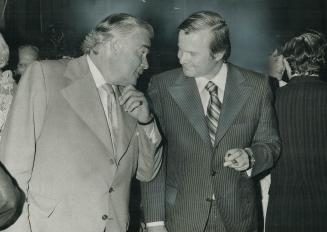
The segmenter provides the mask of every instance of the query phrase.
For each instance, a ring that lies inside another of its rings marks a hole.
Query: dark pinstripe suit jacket
[[[206,199],[214,193],[217,200],[217,205],[222,218],[222,222],[228,232],[254,231],[257,225],[256,210],[256,199],[253,180],[247,177],[246,173],[223,167],[224,155],[228,149],[250,147],[255,155],[256,163],[251,175],[256,175],[272,167],[279,153],[279,142],[275,117],[273,111],[271,93],[267,78],[253,72],[229,64],[223,106],[219,120],[215,147],[211,145],[205,117],[199,93],[194,78],[184,77],[181,69],[172,70],[161,74],[153,78],[149,90],[149,94],[162,131],[166,139],[166,143],[164,147],[166,159],[158,176],[151,183],[142,183],[142,192],[143,204],[146,222],[160,221],[164,220],[169,232],[191,232],[202,231],[205,225],[209,210],[210,203]]]
[[[279,123],[280,133],[282,141],[282,147],[281,156],[271,174],[272,181],[270,189],[270,195],[266,221],[266,232],[323,232],[327,231],[327,119],[327,84],[315,77],[295,77],[290,80],[289,84],[277,90],[276,95],[276,111]]]

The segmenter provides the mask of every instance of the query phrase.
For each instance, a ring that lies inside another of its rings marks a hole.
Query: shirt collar
[[[226,63],[223,63],[221,68],[214,78],[211,79],[212,82],[217,85],[219,90],[224,91],[227,77],[227,67]],[[197,86],[198,86],[199,92],[202,92],[209,81],[210,80],[204,77],[198,77],[196,78],[195,78]]]
[[[86,55],[88,65],[93,78],[95,82],[97,88],[99,88],[103,85],[106,84],[105,80],[103,76],[99,70],[93,62],[89,56],[88,54],[87,57]]]

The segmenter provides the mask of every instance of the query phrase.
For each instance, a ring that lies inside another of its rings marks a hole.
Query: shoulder
[[[179,68],[170,70],[154,75],[151,79],[151,83],[155,85],[159,85],[168,86],[173,84],[177,78],[184,74],[181,68]]]
[[[229,69],[234,73],[236,73],[236,75],[241,75],[245,85],[253,87],[258,92],[262,91],[266,92],[267,91],[271,91],[271,87],[269,81],[269,77],[262,74],[246,68],[241,67],[231,64],[229,64]]]
[[[36,89],[36,90],[45,88],[50,82],[56,82],[62,79],[64,75],[68,61],[69,60],[44,60],[42,61],[37,61],[28,66],[27,70],[21,78],[19,82],[18,90],[21,89]]]
[[[35,65],[39,65],[42,70],[47,73],[64,73],[65,70],[70,60],[68,59],[63,59],[59,60],[49,60],[37,61],[36,60]]]
[[[260,73],[249,69],[232,64],[228,63],[230,69],[233,69],[242,74],[247,80],[264,81],[268,81],[268,77],[267,77]]]

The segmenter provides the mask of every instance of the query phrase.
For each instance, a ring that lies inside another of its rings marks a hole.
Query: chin
[[[183,72],[186,77],[195,77],[195,74],[192,72],[183,68]]]

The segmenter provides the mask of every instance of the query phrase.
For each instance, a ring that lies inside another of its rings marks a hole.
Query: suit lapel
[[[118,100],[117,103],[117,116],[118,124],[117,139],[118,143],[116,145],[116,157],[118,163],[126,152],[128,148],[133,135],[136,128],[136,120],[123,110],[122,106],[120,106]],[[120,90],[118,90],[118,96],[120,96]]]
[[[176,80],[175,84],[167,89],[175,101],[181,109],[189,121],[205,143],[209,144],[211,148],[211,145],[208,130],[201,100],[194,78],[185,77],[181,74]]]
[[[240,111],[250,95],[252,91],[252,87],[245,85],[245,78],[241,72],[237,68],[230,64],[228,66],[228,70],[226,83],[223,103],[222,110],[220,115],[219,120],[215,143],[215,147],[218,144],[232,124],[237,115]]]
[[[71,84],[60,91],[64,97],[76,113],[86,124],[93,132],[97,137],[105,146],[109,152],[109,154],[113,154],[113,149],[111,141],[110,136],[109,130],[104,111],[102,105],[95,83],[92,77],[85,57],[80,57],[82,58],[75,59],[69,62],[64,76],[72,80]]]

